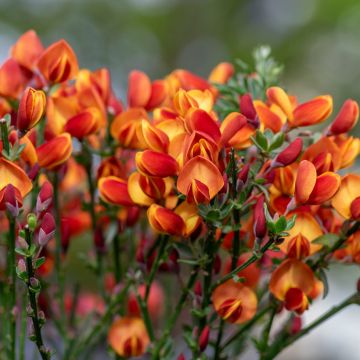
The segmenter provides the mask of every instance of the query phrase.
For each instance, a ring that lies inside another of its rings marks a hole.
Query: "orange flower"
[[[77,58],[73,50],[65,40],[61,40],[55,43],[54,43],[47,48],[42,54],[38,61],[38,68],[47,81],[51,83],[59,83],[73,79],[77,75],[78,71],[78,63]]]
[[[272,274],[270,279],[269,288],[271,292],[278,300],[283,301],[286,309],[291,311],[295,311],[300,314],[304,312],[308,307],[308,300],[307,296],[312,292],[315,284],[315,277],[309,266],[299,260],[293,259],[287,259],[278,266]]]
[[[96,133],[99,129],[101,125],[101,118],[102,116],[100,111],[95,107],[91,107],[82,111],[76,115],[70,118],[66,123],[64,127],[64,131],[68,132],[74,137],[81,139],[88,135]]]
[[[113,138],[117,140],[122,146],[134,149],[146,148],[146,144],[143,138],[141,128],[142,120],[147,120],[147,113],[143,109],[139,108],[134,108],[123,112],[115,117],[111,125],[110,132]]]
[[[175,208],[174,212],[182,218],[185,224],[185,226],[183,234],[184,237],[188,237],[194,232],[198,229],[202,222],[202,220],[198,213],[198,211],[197,207],[193,204],[189,204],[189,203],[185,201]]]
[[[19,97],[25,85],[25,80],[21,71],[20,67],[17,62],[13,59],[9,59],[4,62],[0,68],[0,95],[7,98],[11,98],[15,99]]]
[[[226,62],[222,62],[217,65],[211,72],[208,79],[210,82],[215,83],[223,84],[227,82],[231,77],[234,73],[234,66],[230,63]]]
[[[142,319],[137,317],[124,317],[115,320],[110,328],[108,335],[108,341],[113,350],[120,356],[129,357],[136,357],[141,355],[145,353],[146,349],[150,342],[150,340],[146,330],[146,328]]]
[[[129,206],[135,205],[134,204],[129,195],[127,182],[120,178],[113,176],[106,177],[100,178],[98,184],[99,194],[102,200],[109,203],[116,205]]]
[[[165,81],[161,80],[157,80],[152,83],[148,76],[143,72],[136,70],[130,72],[129,76],[128,99],[128,103],[129,107],[135,107],[144,108],[150,110],[160,105],[165,99],[167,93]]]
[[[331,203],[338,213],[347,219],[353,218],[358,220],[360,213],[360,175],[353,174],[349,174],[344,176],[341,180],[341,184],[339,190],[336,194],[332,199]]]
[[[183,234],[185,227],[185,223],[181,217],[171,210],[163,207],[156,204],[153,204],[148,208],[147,215],[150,225],[152,229],[158,232],[177,236],[181,236]]]
[[[251,288],[232,280],[229,280],[222,284],[215,289],[212,295],[212,301],[215,309],[221,318],[235,324],[241,324],[251,319],[255,315],[257,307],[257,299],[254,292]]]
[[[224,180],[218,168],[212,162],[205,158],[200,156],[196,156],[186,163],[178,176],[177,187],[179,191],[187,196],[188,202],[203,203],[209,202],[224,186]]]
[[[22,197],[24,197],[31,191],[32,187],[32,183],[24,171],[17,165],[4,158],[0,157],[0,190],[11,183],[15,188],[19,190]]]
[[[309,101],[296,106],[293,105],[291,100],[284,90],[279,87],[270,87],[267,91],[267,95],[270,102],[278,106],[287,117],[288,123],[291,128],[303,126],[308,126],[317,124],[326,120],[332,111],[333,105],[331,96],[327,95],[319,96]]]
[[[248,126],[247,120],[245,116],[241,114],[236,112],[232,112],[225,118],[221,125],[221,143],[226,147],[233,147],[238,148],[237,143],[238,134],[241,133],[240,137],[242,137],[243,133],[242,129]],[[245,139],[241,139],[241,143],[243,143]]]
[[[69,133],[64,133],[55,137],[49,141],[41,145],[36,149],[38,158],[39,166],[51,170],[52,170],[63,163],[68,160],[71,155],[72,151],[72,144],[71,137]]]
[[[162,153],[150,150],[145,150],[145,151],[137,153],[135,159],[137,167],[141,173],[148,176],[159,177],[164,177],[173,176],[177,174],[178,170],[178,165],[175,159],[169,155]]]
[[[46,102],[46,97],[44,92],[40,90],[36,90],[30,87],[25,90],[25,91],[21,99],[19,106],[17,118],[17,128],[21,131],[27,131],[33,127],[39,122],[43,115],[45,110]]]
[[[331,138],[339,149],[340,169],[352,166],[355,160],[360,152],[360,139],[350,136],[350,137],[345,134],[341,134]]]
[[[332,123],[329,128],[329,134],[337,135],[340,134],[345,133],[351,130],[356,124],[358,120],[359,114],[359,107],[357,102],[351,99],[347,99],[344,103],[338,114],[335,119]]]
[[[20,65],[29,70],[33,71],[36,65],[38,59],[44,50],[43,46],[39,38],[34,30],[30,30],[21,35],[20,37],[10,50],[11,57],[17,61]]]
[[[141,125],[142,135],[147,146],[149,148],[152,150],[160,152],[165,152],[166,154],[169,144],[169,139],[167,135],[163,131],[152,125],[147,121],[143,119]]]
[[[332,172],[326,172],[317,177],[317,175],[315,166],[308,160],[301,161],[298,169],[295,187],[295,199],[298,204],[305,204],[318,205],[332,198],[338,190],[340,185],[340,176]]]
[[[137,172],[135,172],[130,175],[128,182],[128,188],[129,194],[134,203],[143,206],[149,206],[157,200],[164,198],[169,195],[173,187],[174,181],[171,177],[164,178],[144,176]]]
[[[289,235],[285,238],[284,242],[279,245],[280,249],[290,257],[294,257],[299,259],[303,257],[306,257],[320,250],[322,246],[319,244],[314,244],[311,242],[320,236],[324,234],[319,224],[314,217],[310,212],[301,211],[297,211],[295,224],[292,229],[288,230]],[[289,214],[288,217],[289,218],[294,214]]]

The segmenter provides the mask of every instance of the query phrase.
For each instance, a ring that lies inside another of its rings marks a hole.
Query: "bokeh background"
[[[94,69],[102,65],[110,68],[116,93],[123,96],[127,85],[127,74],[132,69],[137,68],[146,72],[153,78],[162,77],[175,68],[185,68],[204,76],[219,62],[239,58],[248,61],[255,46],[262,44],[271,44],[275,57],[286,66],[282,85],[304,100],[321,93],[333,94],[337,109],[348,96],[360,101],[360,0],[147,0],[0,0],[0,63],[8,56],[8,50],[21,33],[31,28],[36,30],[46,45],[63,37],[74,47],[82,66]],[[340,313],[280,355],[277,359],[360,360],[360,308],[351,307]],[[334,269],[330,272],[330,293],[324,301],[316,303],[304,316],[307,323],[351,293],[360,274],[359,268],[348,266]],[[246,358],[255,359],[256,355],[250,351]]]

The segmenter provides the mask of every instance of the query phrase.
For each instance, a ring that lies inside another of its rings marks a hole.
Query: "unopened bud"
[[[208,344],[210,331],[210,328],[207,324],[204,329],[202,331],[199,337],[199,348],[202,353],[206,348]]]
[[[200,281],[196,281],[195,285],[194,286],[194,291],[195,295],[196,295],[200,297],[202,296],[202,287]]]
[[[54,237],[56,229],[56,226],[54,218],[51,213],[50,214],[49,212],[44,215],[39,231],[38,237],[38,241],[40,246],[45,246],[48,242],[50,240]]]
[[[219,255],[217,253],[214,260],[213,268],[214,274],[218,274],[220,272],[221,268],[221,259]]]
[[[10,216],[16,217],[18,216],[20,211],[19,210],[22,206],[22,202],[23,200],[20,191],[15,187],[11,184],[9,184],[3,188],[0,192],[0,210],[6,210],[12,215]]]
[[[32,232],[33,231],[36,229],[37,223],[37,218],[35,214],[31,213],[29,214],[28,214],[27,218],[27,222],[29,226],[29,228]]]
[[[18,271],[21,273],[23,273],[27,271],[25,261],[22,259],[21,258],[18,262],[17,268],[18,266]]]
[[[53,188],[50,182],[46,181],[42,186],[37,198],[36,208],[36,212],[39,213],[47,210],[50,206],[52,202],[53,196]]]
[[[254,213],[254,220],[255,218],[254,227],[254,233],[256,238],[258,238],[262,239],[266,234],[267,229],[266,225],[266,221],[264,211],[264,196],[260,196],[255,206]]]
[[[20,248],[25,250],[28,249],[29,245],[28,244],[24,238],[20,236],[18,236],[17,239],[17,244],[19,248],[20,246]]]
[[[271,164],[272,168],[276,167],[280,167],[289,165],[296,161],[302,150],[303,146],[303,142],[301,138],[297,138],[275,157]]]

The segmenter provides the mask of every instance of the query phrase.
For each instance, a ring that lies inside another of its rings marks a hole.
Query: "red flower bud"
[[[297,334],[301,329],[302,327],[302,322],[301,317],[294,317],[292,320],[290,330],[290,334],[293,335]]]
[[[330,134],[335,135],[345,133],[349,131],[354,127],[358,120],[359,114],[359,107],[356,101],[351,99],[347,99],[344,103],[337,116],[333,122],[330,126],[329,131]]]
[[[250,94],[248,93],[240,97],[240,103],[239,101],[240,108],[240,112],[249,119],[255,119],[257,114],[256,113],[255,107],[254,107],[252,98]]]
[[[257,238],[263,238],[266,234],[267,227],[266,226],[266,221],[264,211],[264,195],[260,196],[255,206],[254,215],[255,222],[254,223],[254,233]]]
[[[19,208],[21,208],[23,199],[19,190],[11,184],[7,184],[0,192],[0,210],[7,210],[13,217],[17,217],[19,214]]]
[[[208,344],[209,339],[210,329],[208,325],[206,325],[202,331],[199,337],[199,347],[201,352],[203,352],[206,348]]]
[[[195,295],[199,296],[200,298],[202,295],[202,288],[201,283],[200,281],[196,281],[195,285],[194,286],[194,291]]]
[[[53,188],[50,182],[46,181],[42,186],[38,195],[36,205],[36,212],[39,213],[43,212],[47,210],[48,210],[52,203],[53,193]]]
[[[297,138],[291,143],[282,151],[275,158],[272,163],[272,167],[278,167],[290,165],[292,163],[297,159],[300,154],[302,150],[303,144],[303,142],[301,138]]]
[[[54,218],[51,213],[47,212],[44,216],[39,230],[38,239],[40,246],[45,246],[48,242],[50,240],[54,237],[56,228],[56,226]]]
[[[220,272],[221,268],[221,259],[219,255],[217,253],[214,260],[213,268],[214,274],[218,274]]]

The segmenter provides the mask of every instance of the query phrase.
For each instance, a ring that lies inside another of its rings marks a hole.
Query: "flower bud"
[[[344,103],[337,116],[330,126],[329,131],[330,135],[336,135],[348,132],[354,127],[358,120],[359,114],[359,107],[356,101],[351,99],[347,99]]]
[[[28,214],[27,218],[27,222],[29,226],[29,229],[32,231],[34,231],[37,225],[37,218],[35,214],[31,213],[29,214]]]
[[[11,184],[7,184],[0,192],[0,210],[7,210],[13,217],[17,217],[19,214],[19,210],[22,206],[22,202],[23,200],[20,191],[15,187]]]
[[[45,246],[48,242],[50,240],[54,237],[56,228],[56,226],[54,218],[51,213],[47,212],[44,216],[40,227],[38,237],[38,241],[40,246]]]
[[[303,144],[303,142],[301,138],[297,138],[291,143],[282,151],[278,154],[272,162],[271,166],[274,168],[275,167],[280,167],[289,165],[295,161],[296,161],[302,150]]]
[[[23,273],[27,271],[25,261],[22,259],[21,258],[18,262],[17,268],[18,266],[18,271],[21,273]]]
[[[302,321],[300,316],[299,318],[298,316],[292,319],[290,327],[290,334],[293,335],[297,334],[301,329],[302,325]]]
[[[202,331],[199,337],[199,348],[202,353],[206,348],[208,344],[210,331],[210,328],[207,324]]]
[[[29,130],[35,126],[41,119],[44,113],[46,105],[46,100],[45,93],[40,90],[36,90],[30,87],[25,90],[19,104],[19,108],[17,116],[17,127],[19,130],[24,132]]]
[[[194,286],[194,291],[195,295],[199,296],[200,298],[202,295],[202,288],[201,283],[200,281],[196,281],[195,285]]]
[[[53,194],[53,188],[50,182],[46,181],[42,186],[38,195],[36,205],[36,212],[39,213],[46,211],[50,206],[52,202]]]
[[[29,245],[28,244],[24,238],[25,237],[19,236],[18,235],[17,242],[18,246],[23,249],[28,249]]]
[[[264,211],[264,196],[260,196],[255,206],[254,215],[255,222],[254,223],[254,233],[256,237],[262,239],[266,234],[267,229],[266,225],[266,221]]]
[[[40,281],[34,277],[31,277],[30,280],[30,286],[34,289],[39,289],[40,287]]]
[[[221,268],[221,259],[219,255],[217,253],[214,260],[213,268],[214,274],[218,274],[220,272]]]

